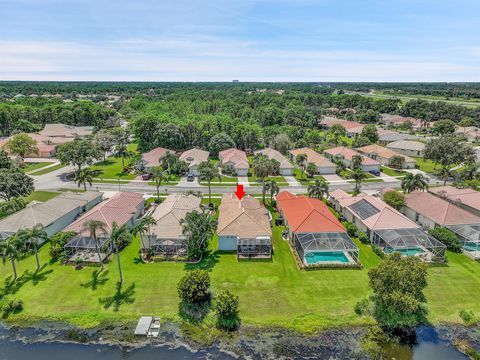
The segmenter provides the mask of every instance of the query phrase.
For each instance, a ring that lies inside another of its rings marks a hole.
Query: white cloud
[[[228,81],[234,79],[247,81],[480,81],[480,64],[475,63],[467,65],[452,58],[447,61],[437,61],[433,58],[423,55],[385,53],[370,51],[284,50],[270,50],[263,44],[245,41],[232,42],[220,38],[200,37],[195,38],[157,39],[135,39],[97,44],[66,42],[26,42],[0,41],[0,80],[123,80],[156,81]],[[461,57],[462,53],[457,52],[457,56]]]

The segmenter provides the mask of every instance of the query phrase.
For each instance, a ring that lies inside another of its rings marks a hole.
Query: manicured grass
[[[425,159],[418,157],[415,158],[417,165],[418,165],[420,170],[421,170],[428,173],[433,173],[437,171],[437,170],[434,163],[430,160]]]
[[[286,180],[283,176],[269,176],[264,180],[266,181],[273,180],[277,182],[277,185],[282,186],[288,186],[288,182]],[[259,185],[257,186],[261,186],[261,181],[253,176],[249,176],[248,178],[249,182],[250,185],[254,186]]]
[[[23,169],[26,173],[34,171],[45,167],[52,164],[52,162],[41,162],[37,163],[26,163]]]
[[[38,201],[43,202],[55,197],[61,193],[59,192],[39,191],[34,191],[29,195],[23,198],[28,203],[32,201]]]
[[[90,169],[97,172],[96,178],[103,179],[115,179],[132,180],[137,176],[134,174],[126,174],[122,172],[122,159],[114,156],[110,156],[104,161],[99,162],[91,166],[90,165]],[[129,144],[128,149],[133,152],[136,151],[138,144]],[[125,161],[125,167],[131,159],[127,158]]]
[[[41,170],[30,173],[29,175],[35,175],[33,176],[43,175],[60,169],[67,166],[66,164],[58,164]]]
[[[222,175],[221,177],[221,181],[217,178],[213,180],[212,181],[211,186],[236,186],[236,184],[238,181],[238,177],[235,177]],[[204,181],[201,181],[200,184],[206,186],[208,186],[208,182]]]
[[[381,171],[385,174],[391,176],[401,176],[406,174],[406,172],[401,170],[397,170],[383,166],[381,166]]]
[[[357,301],[365,298],[371,293],[368,283],[368,270],[380,261],[367,245],[356,242],[360,249],[360,259],[365,268],[361,270],[334,270],[300,271],[296,266],[287,242],[281,239],[282,227],[273,227],[274,253],[273,260],[264,262],[248,261],[237,262],[236,255],[214,252],[198,265],[168,262],[164,263],[144,264],[138,260],[140,244],[138,238],[121,253],[125,281],[120,291],[116,290],[118,271],[115,257],[106,267],[106,271],[96,277],[96,268],[88,267],[79,270],[56,263],[49,263],[48,244],[40,250],[40,259],[44,267],[34,276],[35,258],[31,256],[19,262],[18,267],[20,279],[6,299],[23,299],[25,309],[17,315],[13,315],[9,320],[32,322],[43,319],[68,321],[81,326],[94,326],[103,321],[135,322],[139,316],[147,314],[161,316],[163,320],[178,320],[178,298],[175,286],[186,270],[202,267],[210,272],[213,293],[227,288],[240,297],[240,316],[244,325],[281,326],[300,331],[315,331],[328,326],[357,325],[373,323],[370,317],[358,317],[353,309]],[[461,254],[448,253],[448,265],[429,268],[427,295],[429,311],[428,319],[434,323],[445,321],[460,322],[458,311],[465,309],[480,313],[480,265]],[[9,263],[0,266],[0,285],[11,275],[12,271]],[[218,247],[215,238],[211,248]]]
[[[178,184],[180,180],[180,177],[176,175],[172,175],[171,174],[170,179],[167,183],[167,181],[163,181],[161,186],[170,186]],[[156,186],[154,181],[149,180],[148,185]]]

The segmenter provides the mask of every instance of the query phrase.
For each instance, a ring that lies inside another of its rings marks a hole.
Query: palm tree
[[[363,159],[361,155],[355,155],[352,157],[351,164],[351,168],[354,169],[360,167],[361,163],[362,163]]]
[[[209,204],[212,204],[211,197],[211,181],[216,178],[218,178],[220,182],[221,181],[221,177],[218,171],[218,168],[212,163],[208,161],[203,161],[205,162],[200,163],[198,168],[199,172],[199,180],[203,180],[208,182],[209,196]]]
[[[436,175],[441,179],[443,180],[445,186],[447,181],[449,180],[447,179],[453,175],[454,175],[454,171],[451,169],[447,167],[442,167],[441,169],[437,171]]]
[[[167,180],[168,183],[168,173],[161,168],[163,167],[155,166],[157,167],[152,167],[151,170],[152,180],[154,181],[157,191],[157,203],[161,202],[160,201],[159,194],[159,189],[163,181]]]
[[[253,170],[256,178],[261,180],[262,186],[262,201],[264,205],[265,203],[265,195],[267,190],[267,186],[265,182],[266,177],[270,174],[272,169],[271,166],[271,162],[264,156],[259,156],[254,159],[253,166]]]
[[[80,187],[82,183],[84,187],[85,192],[87,190],[86,186],[87,182],[91,187],[95,175],[94,171],[88,168],[85,168],[75,173],[74,181],[78,184],[78,187]]]
[[[150,215],[146,215],[148,216],[143,217],[138,224],[134,228],[132,232],[136,235],[137,234],[141,235],[140,236],[140,240],[142,244],[142,249],[145,250],[145,245],[143,242],[142,235],[146,233],[148,233],[149,242],[148,247],[149,249],[150,247],[150,239],[151,235],[150,231],[152,226],[156,225],[156,220]]]
[[[418,190],[424,191],[424,190],[428,189],[428,182],[426,178],[421,174],[417,174],[407,173],[404,178],[403,178],[401,183],[401,187],[404,192],[405,193],[409,193],[413,191]]]
[[[119,227],[116,222],[113,222],[110,237],[112,247],[117,256],[117,260],[119,275],[119,283],[122,284],[123,282],[123,276],[120,259],[120,248],[123,244],[128,243],[131,239],[132,234],[131,234],[129,226],[125,224]]]
[[[128,149],[128,147],[126,143],[123,143],[116,146],[116,150],[115,157],[120,158],[121,158],[122,164],[122,173],[126,172],[125,171],[125,159],[133,157],[134,153]]]
[[[270,192],[270,204],[271,204],[273,200],[273,196],[277,195],[279,192],[279,187],[276,181],[274,180],[270,180],[268,183],[268,188]]]
[[[317,167],[314,163],[310,162],[309,162],[306,167],[306,170],[305,170],[308,176],[311,178],[314,176],[317,171]]]
[[[328,188],[329,190],[328,183],[323,179],[316,179],[314,184],[309,185],[308,189],[308,193],[309,197],[320,199],[324,197],[324,195],[328,194]]]
[[[366,176],[365,172],[359,167],[355,167],[351,175],[351,177],[355,182],[355,191],[357,194],[360,190],[360,187],[361,183],[365,178],[366,180]]]
[[[305,166],[307,159],[307,155],[303,153],[302,154],[298,154],[295,159],[296,164],[302,169],[302,172],[304,176],[305,174]]]
[[[82,231],[88,231],[90,235],[93,239],[95,243],[96,250],[101,266],[101,271],[103,271],[104,267],[102,259],[100,253],[99,241],[98,235],[100,232],[104,234],[107,234],[107,226],[104,222],[97,220],[89,220],[84,223],[82,227]]]
[[[35,254],[37,266],[37,271],[41,270],[40,269],[40,264],[38,254],[38,252],[40,240],[46,241],[50,240],[46,232],[41,224],[36,224],[35,226],[30,229],[26,231],[26,236],[30,244],[32,244],[33,249]]]
[[[168,151],[161,159],[161,163],[162,167],[166,168],[167,171],[170,176],[172,174],[172,170],[175,166],[176,164],[179,160],[179,158],[175,153]]]
[[[17,260],[23,249],[23,244],[19,238],[15,234],[1,241],[0,242],[0,252],[4,265],[6,260],[10,260],[13,269],[14,277],[12,283],[17,279],[17,272],[16,267],[15,260]]]

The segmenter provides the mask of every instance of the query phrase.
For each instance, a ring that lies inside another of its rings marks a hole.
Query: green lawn
[[[57,170],[67,166],[66,164],[58,164],[41,170],[30,173],[29,175],[43,175]]]
[[[401,170],[397,170],[383,166],[381,166],[381,171],[385,174],[391,176],[401,176],[406,174],[406,172]]]
[[[435,169],[435,165],[431,160],[420,158],[422,157],[415,157],[416,162],[419,167],[419,169],[425,172],[429,173],[433,173],[437,171],[436,167]]]
[[[221,175],[221,181],[217,178],[213,180],[211,186],[236,186],[236,184],[238,181],[238,177],[236,177]],[[208,182],[204,181],[201,181],[200,184],[206,186],[208,186]]]
[[[26,173],[38,170],[52,164],[52,162],[40,162],[38,163],[26,163],[23,169]]]
[[[18,264],[20,279],[6,299],[23,299],[24,311],[14,316],[10,320],[33,322],[39,319],[60,320],[83,326],[94,326],[104,321],[136,321],[140,315],[150,314],[177,321],[178,300],[176,285],[186,270],[200,267],[210,271],[213,293],[226,288],[240,296],[240,315],[244,325],[281,326],[300,331],[315,331],[327,326],[358,325],[372,323],[372,318],[355,316],[353,308],[357,301],[370,295],[367,270],[380,261],[366,245],[357,243],[360,247],[360,259],[366,268],[362,270],[331,270],[301,271],[297,269],[287,242],[281,239],[281,227],[274,227],[274,255],[272,261],[261,262],[251,261],[238,262],[235,254],[215,253],[198,265],[190,265],[182,263],[164,263],[144,264],[139,261],[139,240],[137,239],[121,253],[125,282],[119,292],[115,286],[118,276],[116,259],[106,266],[107,270],[99,276],[95,276],[96,268],[88,267],[79,270],[56,263],[49,264],[48,245],[41,249],[40,258],[44,268],[34,276],[35,260],[33,255]],[[465,309],[480,313],[480,265],[461,254],[448,253],[449,262],[447,266],[430,267],[429,272],[429,286],[426,292],[429,310],[429,320],[435,323],[446,321],[460,322],[458,311]],[[0,266],[0,284],[4,284],[3,280],[12,274],[9,262]]]
[[[283,176],[269,176],[264,180],[267,181],[272,180],[276,181],[278,186],[288,186],[288,182],[286,180]],[[259,179],[257,179],[253,176],[249,176],[248,179],[250,185],[255,186],[261,186],[261,183]]]
[[[325,180],[325,178],[324,177],[320,175],[316,175],[312,178],[310,178],[299,169],[295,167],[294,171],[294,175],[297,181],[301,183],[303,185],[309,185],[315,182],[316,179],[321,179]]]
[[[115,179],[132,180],[137,176],[134,174],[126,174],[122,172],[122,159],[114,156],[110,156],[104,161],[99,162],[91,166],[90,165],[90,169],[97,172],[96,178],[101,179]],[[129,144],[128,149],[133,152],[136,151],[138,144]],[[131,160],[127,158],[125,161],[125,166]]]
[[[39,191],[34,191],[29,195],[23,198],[28,203],[32,201],[37,201],[44,202],[50,199],[55,197],[61,193],[59,192]]]

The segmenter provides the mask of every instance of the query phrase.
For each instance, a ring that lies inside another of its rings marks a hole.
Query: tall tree
[[[210,152],[213,156],[218,156],[219,152],[220,152],[227,149],[236,147],[235,143],[231,137],[227,134],[223,132],[220,132],[212,137],[208,145],[208,148]]]
[[[160,201],[160,186],[162,185],[163,181],[167,180],[168,182],[169,175],[162,167],[158,166],[151,168],[150,172],[152,176],[152,179],[155,184],[157,193],[157,203],[161,202]]]
[[[19,238],[23,240],[27,243],[31,244],[35,255],[37,268],[36,270],[39,271],[41,266],[40,265],[38,253],[40,244],[40,242],[45,242],[49,240],[47,233],[41,224],[37,224],[30,229],[26,229],[24,236],[19,234]]]
[[[371,142],[369,143],[375,144],[378,140],[379,138],[377,130],[376,125],[372,124],[367,124],[369,125],[364,126],[361,132],[361,136],[365,137],[366,138]]]
[[[270,203],[271,205],[273,201],[273,197],[278,194],[280,190],[278,185],[276,181],[272,179],[273,180],[268,181],[267,184],[267,189],[269,190],[270,194]]]
[[[309,197],[320,199],[321,199],[327,194],[328,194],[329,187],[327,182],[323,179],[316,179],[314,184],[309,185],[308,188],[308,193]]]
[[[295,158],[295,161],[297,165],[301,168],[303,175],[305,175],[305,170],[307,158],[307,155],[303,153],[302,154],[298,154]]]
[[[0,254],[4,264],[8,259],[11,263],[14,275],[12,282],[15,282],[17,278],[17,271],[15,262],[23,251],[23,243],[18,238],[15,234],[1,241],[0,242]]]
[[[272,166],[267,157],[262,155],[258,155],[254,158],[253,165],[253,170],[256,178],[261,180],[262,186],[262,202],[265,203],[265,196],[267,189],[265,179],[270,175],[272,170]]]
[[[209,161],[205,161],[200,163],[198,168],[199,174],[199,179],[207,182],[208,184],[209,196],[209,204],[212,204],[211,197],[211,181],[217,178],[221,181],[221,177],[219,173],[218,169],[214,164]]]
[[[417,174],[407,173],[402,180],[401,185],[401,187],[404,192],[405,193],[409,193],[418,190],[424,191],[424,190],[428,189],[428,182],[426,178],[421,174]]]
[[[77,171],[81,170],[83,166],[93,164],[95,160],[96,160],[102,157],[102,152],[97,148],[93,144],[91,140],[85,139],[77,139],[71,142],[63,144],[57,146],[56,155],[59,160],[64,164],[70,164],[77,167]]]
[[[74,182],[76,182],[79,188],[83,183],[83,186],[85,191],[87,190],[86,186],[87,182],[91,188],[95,174],[95,172],[94,171],[88,168],[84,168],[79,171],[75,173]]]
[[[108,231],[107,230],[107,226],[104,222],[97,220],[88,220],[83,224],[82,228],[82,232],[87,231],[94,241],[97,254],[101,267],[101,271],[105,270],[102,258],[100,252],[100,240],[99,235],[104,234],[102,235],[107,235]]]
[[[412,328],[423,322],[426,314],[426,298],[422,291],[427,287],[427,265],[421,261],[418,257],[411,256],[403,257],[400,253],[396,252],[388,256],[376,267],[369,270],[370,285],[373,290],[374,314],[380,325],[392,329],[400,329],[404,330]]]
[[[33,154],[39,154],[39,150],[37,146],[37,142],[25,133],[18,133],[20,134],[13,135],[7,142],[5,146],[8,151],[13,154],[20,156],[23,160],[26,155]]]
[[[187,239],[187,244],[188,258],[197,260],[200,259],[208,248],[209,242],[214,234],[217,225],[216,221],[205,212],[201,213],[195,211],[187,213],[183,221],[181,222],[183,235],[185,235]]]
[[[120,253],[121,247],[130,242],[132,235],[129,226],[125,224],[119,227],[116,222],[113,222],[110,237],[111,244],[113,249],[116,254],[117,258],[117,262],[119,274],[119,283],[122,284],[123,282],[123,274],[121,264]]]
[[[333,141],[335,145],[336,147],[343,136],[345,136],[346,132],[345,128],[341,125],[339,124],[335,124],[328,129],[328,133],[330,137]]]
[[[359,167],[355,167],[351,175],[351,178],[354,180],[355,184],[355,191],[356,193],[360,192],[360,188],[362,181],[366,179],[366,175],[364,171]]]
[[[113,134],[107,130],[102,129],[97,132],[93,137],[93,145],[103,152],[103,159],[105,162],[107,152],[113,151],[112,150],[115,143],[115,138],[114,134]]]
[[[25,174],[26,173],[15,167],[11,169],[0,169],[0,198],[1,198],[7,201],[11,200],[12,198],[26,196],[33,192],[34,188],[33,183],[33,179]]]
[[[148,249],[150,249],[151,245],[150,241],[151,235],[151,230],[152,226],[156,225],[156,221],[151,215],[147,215],[142,218],[139,223],[135,226],[133,230],[133,234],[139,234],[142,247],[143,250],[147,249],[143,241],[142,236],[143,234],[147,233],[148,235],[149,240]]]

